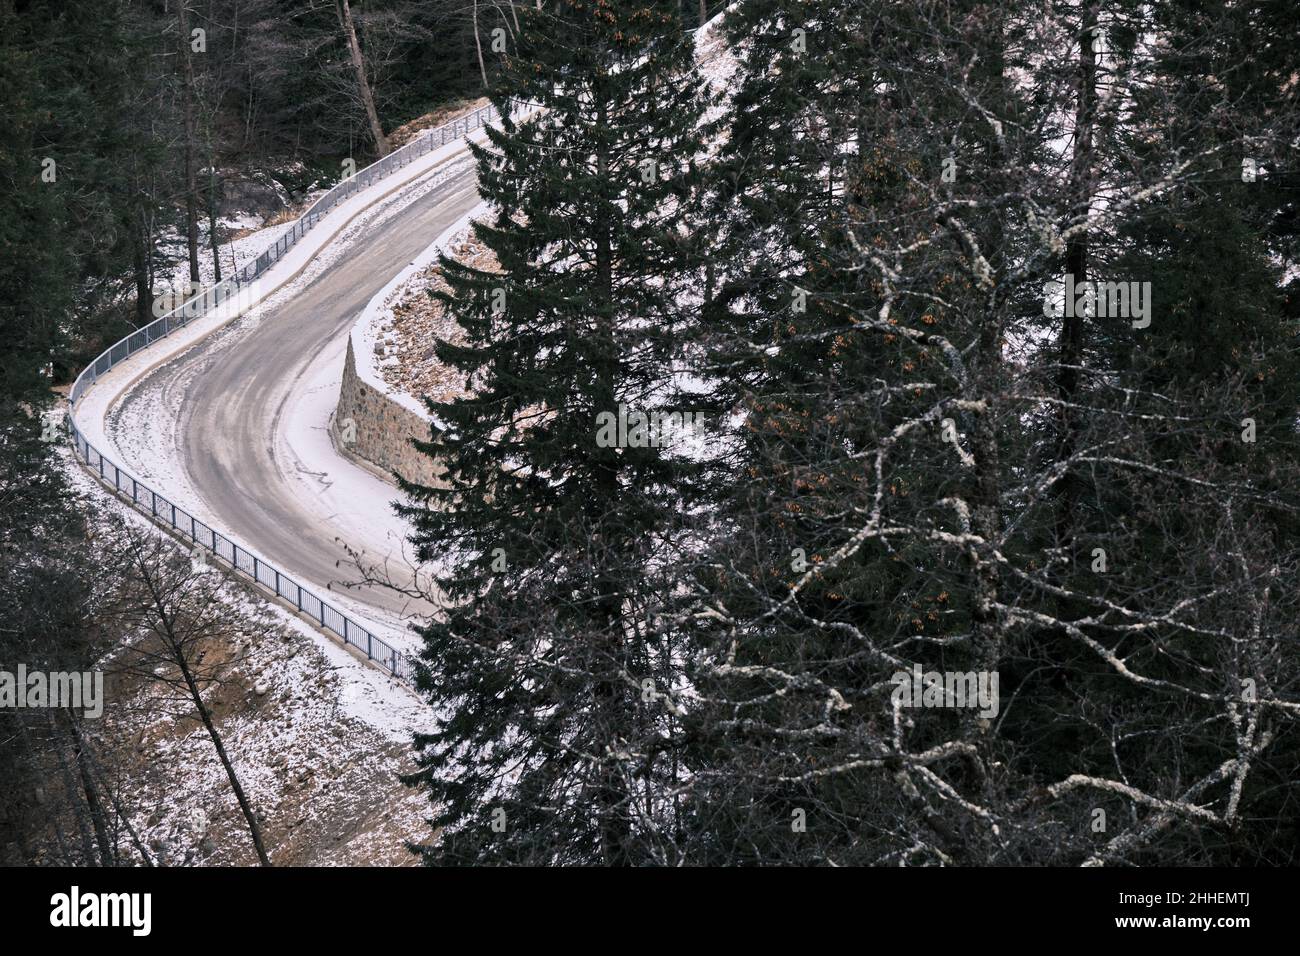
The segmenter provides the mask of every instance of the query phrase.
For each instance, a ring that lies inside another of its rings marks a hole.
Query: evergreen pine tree
[[[688,520],[694,466],[673,448],[648,446],[636,432],[634,415],[692,408],[680,388],[686,348],[681,333],[701,283],[697,236],[690,231],[703,102],[690,36],[682,31],[674,2],[566,2],[520,11],[521,35],[498,72],[492,100],[504,117],[519,100],[538,108],[527,119],[506,119],[474,153],[491,218],[474,228],[501,265],[498,273],[442,259],[450,291],[438,297],[462,330],[460,340],[438,342],[438,357],[466,377],[467,396],[429,405],[438,425],[423,450],[447,466],[444,486],[411,489],[420,503],[409,511],[421,560],[441,563],[438,585],[451,601],[443,618],[425,625],[420,687],[447,718],[436,733],[416,738],[420,771],[412,780],[428,790],[440,836],[423,852],[430,862],[628,863],[675,860],[676,807],[670,789],[680,770],[674,694],[680,663],[671,632],[658,622],[671,602],[682,525]],[[610,447],[608,421],[623,410],[629,423],[628,447]]]

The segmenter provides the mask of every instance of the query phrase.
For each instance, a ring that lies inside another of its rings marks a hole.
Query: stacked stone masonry
[[[441,484],[442,468],[412,445],[412,440],[429,440],[429,422],[360,379],[357,373],[352,341],[349,337],[339,401],[330,425],[334,443],[341,453],[370,465],[387,475],[395,473],[410,481],[426,485]]]

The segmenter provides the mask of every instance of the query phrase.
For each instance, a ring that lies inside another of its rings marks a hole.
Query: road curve
[[[176,410],[175,427],[167,431],[177,461],[219,528],[281,568],[322,589],[360,578],[355,567],[349,568],[340,537],[370,560],[402,563],[397,520],[384,524],[364,518],[375,511],[373,500],[349,515],[336,496],[327,509],[310,491],[315,482],[325,489],[343,472],[350,488],[366,488],[369,495],[396,499],[397,491],[340,457],[332,455],[327,473],[294,474],[293,455],[286,456],[286,409],[318,367],[323,354],[341,370],[341,345],[363,307],[425,248],[480,202],[473,165],[466,163],[440,184],[348,244],[344,255],[286,301],[246,328],[235,323],[143,377],[121,400],[115,416],[130,415],[133,406],[158,402]],[[386,620],[431,610],[388,589],[360,585],[344,592],[360,610],[377,609]]]

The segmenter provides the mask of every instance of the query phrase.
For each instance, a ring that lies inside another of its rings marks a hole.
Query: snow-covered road
[[[186,351],[138,379],[106,415],[105,429],[127,468],[146,478],[154,475],[179,500],[288,573],[331,593],[333,601],[400,634],[403,617],[432,610],[394,591],[373,586],[341,587],[358,581],[361,573],[350,564],[343,544],[363,553],[367,563],[384,564],[399,583],[409,582],[409,567],[403,556],[406,528],[388,504],[398,496],[394,487],[335,453],[325,429],[337,398],[348,331],[366,303],[435,239],[479,202],[473,164],[464,154],[448,161],[438,172],[405,188],[363,215],[319,255],[299,278],[244,317],[211,334]]]

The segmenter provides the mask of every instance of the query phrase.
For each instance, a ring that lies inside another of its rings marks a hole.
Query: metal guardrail
[[[323,195],[274,243],[227,280],[201,292],[168,313],[111,345],[81,372],[69,393],[70,428],[74,452],[107,484],[125,498],[129,490],[132,507],[177,532],[244,575],[270,589],[343,640],[344,644],[365,652],[366,658],[403,682],[412,683],[415,669],[409,658],[284,573],[166,499],[108,459],[85,438],[75,422],[76,402],[97,379],[116,365],[225,302],[243,286],[257,279],[339,204],[433,150],[464,137],[500,116],[491,105],[435,128],[346,179]]]
[[[408,657],[272,565],[196,518],[124,471],[94,448],[77,429],[74,421],[72,425],[74,447],[83,460],[137,510],[168,527],[226,563],[234,570],[263,585],[342,639],[345,644],[365,653],[368,659],[393,676],[409,684],[413,682],[414,668]]]

